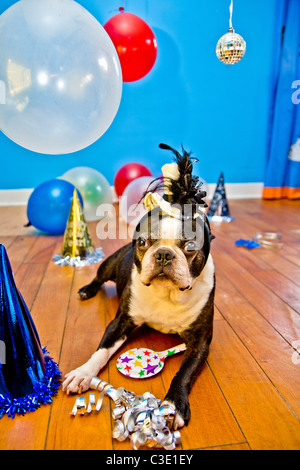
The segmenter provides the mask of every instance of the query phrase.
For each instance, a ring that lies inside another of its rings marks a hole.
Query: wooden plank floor
[[[229,224],[211,224],[216,238],[212,244],[212,252],[216,268],[217,286],[215,303],[216,307],[213,339],[207,363],[192,389],[190,396],[192,417],[188,426],[181,431],[182,441],[179,450],[202,449],[238,450],[279,449],[300,449],[300,357],[296,350],[300,343],[300,201],[269,202],[258,200],[229,201],[235,221]],[[51,259],[61,249],[62,237],[44,236],[34,229],[22,227],[27,221],[25,207],[0,207],[0,242],[6,246],[17,284],[30,309],[42,343],[58,363],[63,374],[87,360],[98,344],[105,327],[115,314],[118,301],[113,283],[108,283],[97,297],[81,303],[77,297],[78,288],[92,280],[97,268],[93,266],[77,269],[55,266]],[[33,413],[12,420],[5,416],[0,421],[0,449],[45,449],[49,450],[86,449],[118,450],[131,449],[129,441],[121,443],[111,439],[111,402],[107,397],[98,416],[74,417],[69,416],[76,397],[59,392],[52,404],[42,407]],[[178,337],[159,333],[144,326],[134,333],[99,376],[116,387],[122,386],[137,393],[150,391],[159,398],[163,397],[181,362],[180,354],[167,361],[162,374],[147,380],[139,381],[125,377],[116,370],[115,361],[118,355],[131,347],[148,346],[155,350],[162,350],[181,342]],[[236,248],[233,242],[240,238],[250,238],[257,231],[273,231],[282,233],[284,246],[281,250]],[[95,246],[102,246],[106,256],[128,240],[98,240],[96,223],[89,223]]]

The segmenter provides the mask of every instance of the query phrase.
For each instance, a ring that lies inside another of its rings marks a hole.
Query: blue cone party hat
[[[234,220],[234,218],[230,216],[230,213],[226,195],[224,177],[223,173],[221,173],[211,202],[209,208],[207,215],[209,221],[216,222],[230,222]]]
[[[13,418],[18,414],[23,415],[36,409],[42,404],[46,404],[52,401],[51,396],[57,393],[60,382],[61,374],[56,363],[49,357],[46,349],[42,349],[36,328],[28,309],[21,295],[16,286],[7,253],[4,246],[0,243],[0,418],[5,414]]]

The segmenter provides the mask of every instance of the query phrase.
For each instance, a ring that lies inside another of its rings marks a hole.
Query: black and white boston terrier
[[[104,282],[111,280],[116,282],[116,287],[120,302],[115,318],[108,326],[97,350],[86,363],[66,375],[62,389],[68,393],[82,392],[88,390],[91,382],[136,327],[145,324],[164,333],[179,334],[187,345],[180,368],[173,379],[163,403],[170,403],[177,409],[173,427],[176,429],[187,424],[190,418],[190,409],[188,397],[192,385],[203,366],[208,355],[213,329],[215,278],[213,261],[210,252],[210,244],[212,236],[207,218],[203,209],[206,205],[203,199],[207,194],[201,188],[199,178],[192,175],[193,164],[196,159],[192,160],[189,153],[183,149],[183,155],[165,144],[160,144],[160,148],[170,150],[176,155],[176,162],[166,165],[162,168],[164,179],[164,196],[151,192],[145,195],[144,202],[149,211],[142,218],[136,227],[132,242],[123,247],[103,261],[98,270],[96,278],[88,285],[79,290],[80,299],[87,299],[95,296]]]

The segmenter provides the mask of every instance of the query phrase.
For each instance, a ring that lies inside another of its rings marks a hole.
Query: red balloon
[[[122,12],[110,18],[103,26],[114,44],[118,54],[122,70],[123,78],[123,82],[130,82],[138,80],[145,76],[152,68],[156,60],[157,54],[157,42],[153,32],[146,22],[139,17],[131,13]]]
[[[137,178],[145,176],[153,176],[149,169],[145,166],[141,164],[137,163],[130,163],[121,167],[118,171],[115,176],[114,183],[115,190],[118,197],[120,197],[129,183]]]

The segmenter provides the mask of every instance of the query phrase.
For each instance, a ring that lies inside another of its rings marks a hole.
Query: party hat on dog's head
[[[8,257],[4,246],[0,243],[0,418],[4,413],[13,418],[17,414],[23,414],[33,411],[42,404],[50,403],[52,395],[56,394],[60,381],[60,372],[55,362],[47,355],[46,350],[42,349],[37,331],[26,304],[16,286]]]
[[[145,193],[144,204],[149,211],[158,206],[166,213],[173,217],[177,217],[178,207],[185,206],[194,209],[194,217],[200,209],[202,213],[206,205],[204,199],[206,196],[206,191],[203,190],[202,183],[197,176],[192,174],[193,168],[193,163],[199,159],[191,158],[191,154],[182,148],[182,155],[176,150],[166,144],[160,143],[159,148],[172,151],[175,156],[175,162],[163,165],[162,169],[164,189],[164,197],[157,194],[153,195],[150,191]],[[177,218],[183,218],[181,213]]]
[[[210,242],[214,237],[211,232],[209,222],[206,216],[205,209],[207,206],[204,200],[206,196],[206,192],[203,188],[203,183],[198,176],[193,174],[193,164],[199,160],[197,158],[191,157],[191,153],[186,151],[182,146],[182,154],[168,145],[161,143],[159,148],[171,151],[175,156],[175,162],[169,164],[165,164],[162,168],[164,191],[164,196],[148,191],[144,196],[144,204],[148,211],[148,222],[151,222],[152,214],[160,216],[167,215],[172,218],[179,219],[182,223],[182,229],[184,236],[193,239],[197,238],[200,245],[204,247],[205,263],[208,258],[210,247]],[[141,222],[137,227],[134,236],[138,236],[140,229]]]
[[[211,202],[209,208],[207,216],[210,221],[215,222],[230,222],[234,220],[234,218],[230,216],[230,213],[226,195],[224,177],[223,173],[221,173]]]
[[[99,262],[103,257],[103,253],[101,248],[95,249],[90,235],[88,226],[86,222],[78,195],[77,190],[74,189],[73,197],[68,219],[64,235],[63,244],[61,254],[53,256],[55,263],[60,265],[79,266],[83,266]]]

